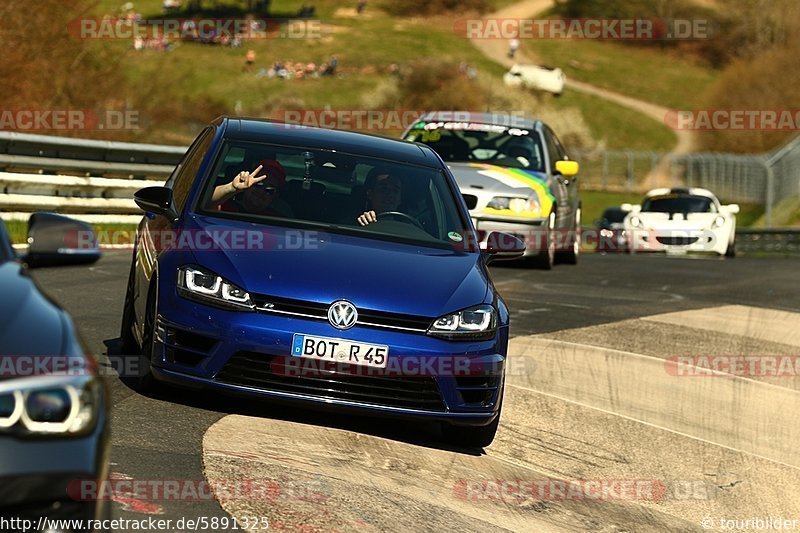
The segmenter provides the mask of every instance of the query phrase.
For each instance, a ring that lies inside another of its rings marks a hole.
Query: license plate
[[[303,357],[345,364],[350,364],[380,368],[386,368],[389,351],[388,346],[356,342],[343,339],[313,336],[301,334],[294,334],[291,355],[295,357]]]

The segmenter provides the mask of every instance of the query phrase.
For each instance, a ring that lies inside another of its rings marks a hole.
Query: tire
[[[140,349],[132,330],[134,326],[135,316],[135,311],[133,303],[133,297],[135,269],[135,256],[136,252],[135,249],[127,284],[123,310],[122,319],[120,327],[120,339],[121,343],[120,350],[121,355],[126,356],[140,353]]]
[[[548,218],[548,225],[544,239],[547,244],[546,248],[540,251],[536,256],[531,259],[531,266],[545,270],[551,270],[555,262],[556,255],[554,234],[555,220],[555,213],[551,212]]]
[[[579,207],[576,212],[575,219],[574,231],[570,250],[558,251],[557,256],[558,263],[561,263],[575,265],[578,261],[578,257],[580,253],[581,239],[581,210]]]
[[[491,444],[494,439],[499,425],[500,411],[493,422],[485,426],[461,426],[444,423],[442,425],[443,440],[447,443],[455,446],[467,448],[483,448]]]
[[[728,246],[724,255],[724,256],[728,258],[732,258],[736,257],[735,242],[735,238],[734,240],[730,242]]]
[[[157,304],[156,289],[157,285],[152,285],[158,281],[154,277],[151,281],[151,290],[149,291],[148,298],[144,320],[144,325],[141,350],[136,359],[138,363],[136,376],[130,376],[131,383],[134,389],[140,392],[149,392],[154,391],[157,387],[158,383],[152,373],[152,363],[154,344],[155,320],[156,316]]]

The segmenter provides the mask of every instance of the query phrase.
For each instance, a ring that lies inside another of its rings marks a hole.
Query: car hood
[[[212,251],[194,254],[200,265],[207,267],[251,293],[329,304],[338,299],[347,299],[359,308],[430,317],[434,317],[487,301],[489,286],[488,273],[478,253],[468,253],[315,230],[263,225],[210,217],[198,217],[192,221],[195,230],[214,233],[229,230],[248,230],[263,235],[264,249],[251,250],[220,247]]]
[[[65,315],[61,310],[41,293],[32,279],[25,273],[20,264],[15,261],[8,261],[0,264],[0,290],[4,296],[0,300],[0,355],[64,355],[69,340],[65,325]]]
[[[545,214],[550,212],[555,199],[547,185],[547,177],[544,173],[481,163],[447,163],[462,193],[472,194],[488,198],[496,196],[517,197],[526,198],[531,196],[534,191],[537,196],[541,207],[540,211]]]

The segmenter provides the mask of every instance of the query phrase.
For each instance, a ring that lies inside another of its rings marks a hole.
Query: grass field
[[[585,40],[577,41],[541,40],[523,44],[545,63],[563,68],[568,78],[586,82],[646,101],[675,109],[694,109],[701,105],[704,93],[716,80],[718,72],[687,59],[674,50],[621,44],[610,42]]]
[[[482,79],[490,78],[498,81],[498,91],[509,91],[499,82],[504,68],[488,60],[453,28],[453,16],[395,18],[388,16],[376,8],[377,2],[370,3],[364,16],[354,16],[353,5],[333,0],[315,1],[315,18],[322,22],[319,38],[276,38],[245,41],[240,49],[181,42],[170,52],[150,50],[134,51],[129,41],[103,41],[100,45],[114,47],[119,55],[120,68],[127,81],[120,95],[139,106],[142,130],[134,132],[132,140],[187,144],[204,123],[223,113],[276,118],[285,109],[332,109],[355,110],[377,108],[390,81],[387,71],[390,64],[406,65],[420,58],[433,57],[458,64],[464,62],[476,68]],[[662,124],[595,97],[569,92],[559,99],[548,99],[546,104],[556,111],[578,109],[599,145],[613,149],[668,151],[675,142],[674,134]],[[258,71],[269,67],[275,60],[323,63],[335,54],[338,58],[340,75],[334,78],[284,80],[259,77]],[[163,17],[160,0],[139,0],[135,6],[146,18]],[[272,12],[278,14],[296,13],[303,1],[273,0]],[[96,9],[96,15],[116,14],[121,2],[101,0]],[[243,72],[245,52],[251,49],[256,53],[255,69],[250,73]],[[509,5],[513,0],[493,0],[494,7]],[[563,43],[559,43],[568,54],[572,43]]]

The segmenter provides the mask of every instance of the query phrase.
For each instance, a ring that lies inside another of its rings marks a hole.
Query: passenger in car
[[[277,160],[265,160],[260,162],[259,166],[253,171],[244,170],[237,174],[230,183],[217,186],[214,190],[211,200],[211,207],[220,211],[288,217],[294,217],[289,205],[280,198],[280,191],[286,181],[286,173],[283,167]]]

